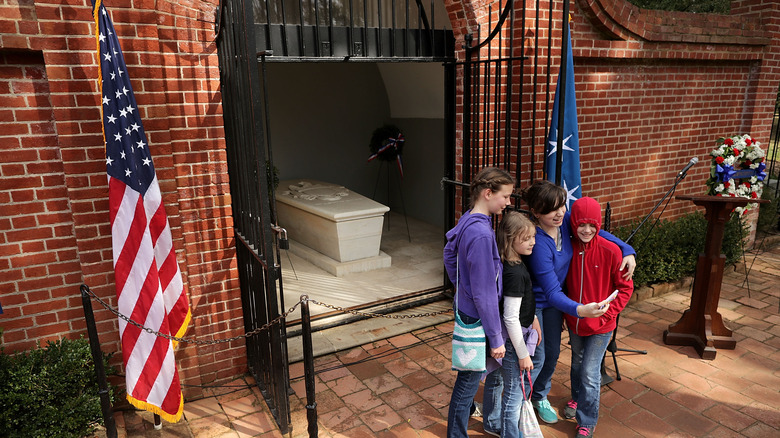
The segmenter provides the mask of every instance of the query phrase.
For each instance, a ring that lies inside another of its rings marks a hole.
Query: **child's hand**
[[[542,341],[542,332],[540,324],[537,317],[534,317],[534,320],[532,324],[532,329],[536,331],[538,335],[538,345],[541,345]]]
[[[519,367],[521,371],[525,372],[533,369],[533,363],[531,358],[530,355],[524,358],[520,359],[519,360]]]
[[[500,359],[504,357],[505,353],[505,346],[503,345],[497,348],[491,348],[490,351],[490,355],[495,359]]]
[[[601,303],[593,302],[588,304],[582,305],[577,306],[577,313],[579,317],[596,318],[602,316],[609,308],[609,303],[600,309]]]

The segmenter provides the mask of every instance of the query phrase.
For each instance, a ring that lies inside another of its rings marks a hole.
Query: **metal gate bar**
[[[452,31],[443,26],[436,27],[435,16],[436,10],[434,0],[425,6],[421,0],[398,2],[394,0],[362,0],[362,8],[356,8],[352,0],[335,4],[330,0],[281,0],[274,2],[265,0],[258,3],[254,15],[256,30],[256,46],[260,51],[278,54],[274,61],[298,59],[337,58],[341,60],[368,59],[375,63],[377,59],[392,59],[396,58],[428,60],[433,56],[443,60],[454,53]]]
[[[279,317],[283,306],[277,294],[276,285],[280,278],[274,256],[275,237],[271,229],[271,208],[266,171],[267,144],[264,137],[261,85],[256,59],[252,1],[222,0],[219,11],[217,37],[228,167],[234,215],[234,228],[245,332],[249,332]],[[289,386],[285,325],[278,324],[246,340],[248,366],[282,434],[287,434],[290,425]]]
[[[489,166],[502,168],[513,173],[519,185],[530,184],[540,176],[545,177],[546,154],[536,148],[545,144],[549,131],[551,84],[550,74],[552,61],[553,2],[548,2],[547,19],[540,19],[541,12],[538,1],[531,15],[525,2],[506,1],[496,10],[488,6],[488,17],[498,16],[494,26],[493,19],[489,19],[490,31],[483,41],[479,35],[466,35],[465,60],[460,64],[464,86],[462,172],[459,178],[466,184],[482,168]],[[547,33],[547,46],[541,46],[539,35],[545,26]],[[464,189],[460,197],[462,210],[467,208],[468,196]],[[545,100],[544,111],[537,111],[540,98]],[[525,57],[526,48],[533,49],[533,58]],[[522,37],[516,37],[516,25],[522,28]],[[568,17],[567,8],[563,8],[563,17]],[[540,75],[546,76],[546,84],[541,80]],[[537,160],[536,154],[541,152],[541,160]],[[537,120],[544,113],[544,121]],[[540,51],[547,52],[541,59]],[[543,137],[540,128],[544,124]],[[563,154],[557,153],[556,160]],[[532,19],[533,25],[527,28]]]

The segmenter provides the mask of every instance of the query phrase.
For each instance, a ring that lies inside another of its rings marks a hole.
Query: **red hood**
[[[576,237],[577,228],[580,224],[587,223],[594,224],[597,228],[597,233],[601,228],[601,209],[599,204],[595,199],[588,197],[583,197],[573,202],[571,209],[570,220],[572,231]]]
[[[621,251],[617,245],[597,235],[587,244],[583,244],[577,237],[572,238],[573,256],[566,280],[567,294],[572,300],[584,304],[603,301],[613,290],[618,289],[620,293],[605,314],[598,318],[577,318],[568,314],[563,314],[569,327],[579,336],[607,333],[616,327],[616,317],[629,301],[633,291],[633,282],[624,280],[619,268],[622,258]],[[572,205],[570,222],[575,236],[578,225],[585,223],[594,224],[599,230],[601,227],[601,208],[596,200],[584,196]]]

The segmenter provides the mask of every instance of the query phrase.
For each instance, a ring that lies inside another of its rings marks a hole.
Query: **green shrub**
[[[88,341],[82,338],[78,340],[62,340],[48,343],[46,347],[8,356],[0,347],[0,437],[81,437],[91,434],[98,423],[103,423],[96,374]],[[103,354],[107,374],[115,374],[115,370],[107,366],[110,355]],[[110,396],[114,401],[114,389],[109,387]]]
[[[637,252],[637,266],[634,277],[635,286],[677,281],[694,273],[698,256],[704,249],[704,242],[706,235],[707,223],[702,212],[697,212],[682,217],[674,221],[661,220],[651,231],[652,219],[645,223],[630,242]],[[734,215],[727,223],[724,235],[722,252],[726,257],[726,264],[731,264],[742,258],[742,247],[741,242],[747,234],[746,227],[741,224],[738,217]],[[638,219],[632,224],[616,229],[614,234],[625,240],[639,223]]]
[[[702,13],[713,13],[728,14],[730,10],[730,0],[629,0],[629,2],[642,8],[660,10],[689,12]]]

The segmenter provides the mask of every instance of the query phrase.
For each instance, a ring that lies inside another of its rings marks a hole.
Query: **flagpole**
[[[565,110],[567,70],[569,35],[569,0],[564,0],[563,3],[561,57],[561,67],[558,80],[559,86],[563,86],[565,90],[559,90],[558,114],[557,143],[555,183],[561,186],[562,176],[562,171],[564,131],[564,118]]]

